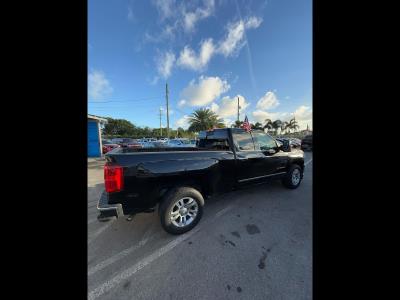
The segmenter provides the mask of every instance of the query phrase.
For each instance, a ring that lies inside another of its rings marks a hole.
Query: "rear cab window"
[[[198,138],[199,138],[197,147],[200,149],[211,150],[223,150],[230,151],[231,149],[229,144],[228,135],[228,131],[226,130],[212,130],[210,131],[201,131],[199,134]]]

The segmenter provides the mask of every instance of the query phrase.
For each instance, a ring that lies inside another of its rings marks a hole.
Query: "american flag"
[[[245,119],[243,123],[242,128],[244,128],[247,132],[251,131],[251,127],[248,120],[247,116],[246,114]]]

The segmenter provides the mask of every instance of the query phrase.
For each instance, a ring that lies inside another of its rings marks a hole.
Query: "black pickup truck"
[[[99,220],[117,216],[131,215],[141,212],[151,212],[158,208],[162,226],[168,233],[179,234],[189,231],[199,222],[203,212],[205,201],[209,196],[233,190],[247,184],[256,183],[270,178],[281,179],[284,186],[291,189],[297,188],[302,180],[304,168],[304,153],[300,150],[293,149],[286,143],[279,143],[270,136],[261,131],[254,131],[248,132],[243,129],[235,128],[223,128],[200,132],[197,146],[193,148],[132,149],[128,148],[117,148],[105,154],[106,162],[104,167],[105,191],[99,202],[97,207],[100,213]]]

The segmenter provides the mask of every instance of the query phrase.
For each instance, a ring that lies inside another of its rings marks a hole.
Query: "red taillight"
[[[123,169],[121,166],[113,165],[107,165],[107,163],[104,167],[105,191],[108,193],[121,191],[123,188]]]

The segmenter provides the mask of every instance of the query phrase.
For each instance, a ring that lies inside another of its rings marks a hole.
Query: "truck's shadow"
[[[106,222],[94,221],[100,225],[101,225],[111,222],[113,223],[109,230],[113,232],[112,239],[116,238],[119,240],[128,238],[132,241],[135,237],[140,239],[149,229],[154,233],[164,232],[161,226],[157,208],[156,211],[151,213],[141,213],[134,215],[131,221],[127,221],[127,216],[117,219],[114,218]],[[205,199],[206,203],[203,218],[222,209],[233,201],[237,200],[246,202],[246,198],[254,194],[265,193],[269,190],[273,190],[283,188],[280,182],[270,181],[272,182],[263,183],[246,187],[220,195]],[[95,205],[102,193],[104,188],[104,184],[98,184],[93,187],[88,187],[88,205],[90,206],[88,210],[88,221],[92,220],[97,217],[98,213]],[[166,232],[165,236],[169,236]],[[108,242],[110,237],[107,237]]]

